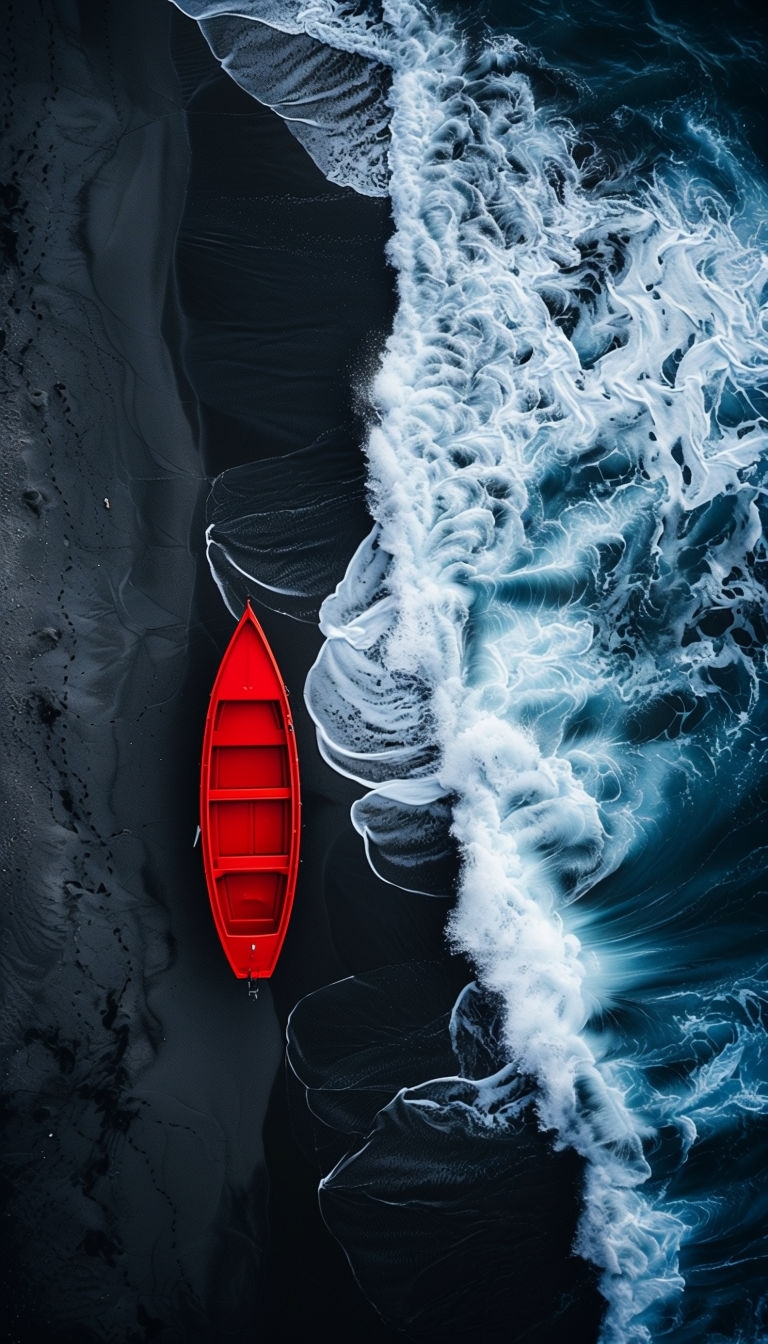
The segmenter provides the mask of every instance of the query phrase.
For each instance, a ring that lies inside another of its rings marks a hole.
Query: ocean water
[[[317,1166],[320,1210],[360,1286],[386,1322],[412,1339],[600,1340],[602,1344],[768,1340],[768,1072],[765,887],[767,557],[764,530],[768,412],[768,185],[760,90],[767,45],[755,11],[745,6],[491,3],[455,9],[406,1],[176,0],[238,85],[277,113],[329,182],[382,202],[392,223],[386,252],[396,280],[396,312],[375,356],[349,370],[352,421],[281,459],[246,462],[216,478],[207,509],[207,555],[224,603],[237,615],[246,594],[299,620],[318,621],[325,641],[304,689],[322,757],[360,788],[349,819],[386,890],[406,948],[410,907],[438,903],[445,940],[437,958],[382,951],[381,964],[313,992],[292,1010],[287,1045],[297,1115]],[[340,865],[336,883],[354,904],[354,874]],[[364,470],[339,445],[358,436]]]

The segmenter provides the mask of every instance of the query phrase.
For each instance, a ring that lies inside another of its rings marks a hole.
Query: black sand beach
[[[277,972],[253,1002],[231,974],[214,932],[196,839],[199,753],[209,689],[234,625],[205,560],[206,499],[217,474],[241,466],[267,524],[284,517],[302,539],[301,509],[291,521],[296,453],[307,449],[321,513],[308,554],[316,601],[334,586],[368,526],[363,483],[364,387],[393,316],[393,277],[383,258],[391,223],[388,203],[329,185],[280,121],[237,89],[212,60],[195,26],[162,0],[47,0],[40,9],[9,4],[3,103],[2,560],[4,615],[2,1010],[3,1291],[5,1339],[54,1344],[208,1344],[249,1334],[269,1340],[402,1338],[369,1306],[318,1209],[318,1180],[350,1142],[348,1131],[312,1117],[284,1055],[288,1016],[306,994],[355,974],[362,978],[301,1009],[306,1087],[339,1086],[362,1135],[397,1091],[456,1070],[447,1035],[448,1012],[471,973],[444,948],[445,902],[411,895],[374,878],[348,812],[360,790],[323,764],[301,692],[322,640],[315,624],[257,606],[292,696],[302,776],[302,863],[292,923]],[[593,1338],[599,1309],[590,1279],[583,1317],[570,1249],[576,1219],[578,1171],[552,1155],[530,1119],[494,1159],[493,1199],[484,1197],[486,1149],[452,1152],[450,1136],[429,1136],[420,1156],[425,1198],[412,1201],[408,1182],[390,1200],[386,1147],[370,1188],[385,1178],[379,1205],[352,1189],[330,1199],[331,1218],[358,1222],[363,1266],[403,1268],[417,1339],[507,1338],[512,1310],[518,1331],[537,1328],[540,1342],[561,1338],[562,1318],[543,1326],[557,1300],[584,1339]],[[348,1087],[345,1039],[366,1063]],[[550,1252],[563,1267],[536,1277]],[[452,1200],[454,1171],[467,1199]],[[421,1266],[430,1288],[419,1302]]]
[[[303,679],[320,642],[313,627],[259,611],[289,683],[298,724],[305,809],[304,855],[294,923],[279,971],[254,1004],[231,975],[214,935],[195,838],[200,737],[211,680],[233,625],[204,563],[204,507],[211,477],[227,466],[301,447],[349,414],[350,359],[362,370],[370,356],[349,300],[363,273],[374,299],[365,322],[372,331],[385,322],[393,298],[381,251],[388,224],[385,207],[328,187],[287,133],[209,65],[210,85],[186,121],[185,104],[207,54],[193,26],[162,2],[52,0],[40,8],[9,4],[3,94],[2,582],[4,601],[2,928],[4,1338],[16,1341],[212,1341],[252,1334],[288,1340],[331,1324],[340,1336],[391,1337],[353,1286],[343,1255],[319,1221],[315,1172],[300,1153],[285,1113],[282,1041],[287,1014],[301,994],[352,969],[321,897],[331,849],[371,884],[358,838],[343,838],[353,792],[320,762],[302,699]],[[291,318],[306,325],[307,365],[299,382],[275,331]],[[237,277],[237,245],[252,247],[254,226],[263,230],[252,296]],[[205,260],[204,229],[224,222],[232,237]],[[344,269],[345,230],[356,235],[355,266]],[[221,358],[226,339],[239,397]],[[264,285],[284,266],[269,307]],[[235,171],[239,152],[251,154],[244,180]],[[241,137],[221,137],[222,121]]]

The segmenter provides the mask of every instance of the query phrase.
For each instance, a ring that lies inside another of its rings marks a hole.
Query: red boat
[[[292,908],[299,861],[300,829],[300,801],[298,759],[293,725],[284,682],[261,627],[248,602],[224,655],[214,683],[205,727],[201,772],[200,823],[205,872],[212,911],[221,943],[235,975],[252,981],[271,976],[281,952]]]

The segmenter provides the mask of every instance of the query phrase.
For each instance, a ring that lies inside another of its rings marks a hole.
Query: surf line
[[[602,1338],[627,1344],[651,1339],[640,1317],[683,1289],[677,1258],[685,1223],[642,1192],[652,1172],[642,1149],[648,1126],[632,1110],[585,1032],[599,998],[600,982],[569,923],[568,903],[618,866],[637,838],[632,777],[642,776],[643,761],[613,737],[627,711],[595,644],[593,623],[581,603],[593,578],[587,554],[612,542],[660,498],[658,485],[617,488],[609,504],[569,500],[571,532],[561,519],[535,530],[525,522],[546,476],[595,445],[609,425],[600,415],[604,373],[587,380],[576,349],[552,317],[544,285],[577,254],[573,239],[589,230],[607,246],[611,232],[626,231],[642,256],[646,235],[660,227],[644,203],[593,202],[581,191],[566,132],[538,113],[527,78],[492,64],[471,73],[461,43],[446,23],[406,0],[390,0],[383,9],[392,34],[390,190],[396,227],[389,254],[398,274],[399,308],[371,399],[378,421],[368,440],[372,512],[377,526],[320,616],[327,643],[307,683],[307,699],[329,762],[395,799],[412,766],[422,779],[433,769],[436,790],[453,798],[453,831],[463,853],[463,868],[450,937],[475,963],[481,983],[505,997],[507,1047],[519,1070],[537,1080],[540,1125],[586,1158],[587,1174],[577,1251],[600,1267],[608,1308]],[[598,693],[603,698],[604,735],[579,752],[560,750],[565,728]],[[632,435],[639,409],[614,395],[612,435]],[[383,730],[372,686],[387,686],[399,732]],[[438,762],[429,765],[429,733]]]

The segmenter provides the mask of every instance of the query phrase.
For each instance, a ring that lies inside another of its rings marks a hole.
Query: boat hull
[[[226,650],[213,686],[204,732],[200,788],[200,827],[205,874],[213,917],[224,952],[236,977],[254,981],[272,975],[283,945],[292,909],[299,862],[300,832],[300,799],[298,759],[293,723],[284,682],[266,638],[248,602]]]

